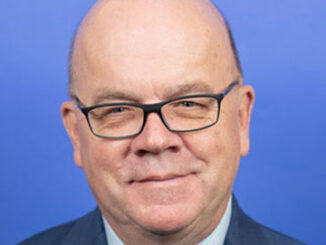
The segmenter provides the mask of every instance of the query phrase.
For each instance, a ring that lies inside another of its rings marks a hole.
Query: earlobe
[[[61,107],[61,114],[64,126],[69,136],[73,146],[74,150],[74,158],[75,162],[78,167],[82,167],[82,165],[80,155],[80,138],[78,126],[77,121],[77,116],[75,112],[73,103],[71,102],[64,102]]]
[[[241,97],[240,105],[239,109],[240,139],[240,155],[243,156],[247,155],[249,151],[250,144],[249,133],[249,129],[252,110],[255,96],[253,88],[250,86],[246,85],[241,87],[240,97]]]

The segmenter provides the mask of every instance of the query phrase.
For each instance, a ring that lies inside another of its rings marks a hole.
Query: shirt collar
[[[231,202],[232,204],[232,195],[231,195],[228,202],[227,207],[220,222],[214,230],[210,235],[200,242],[199,241],[198,245],[223,245],[230,222],[231,218],[232,208]]]
[[[210,235],[200,242],[199,241],[198,245],[223,245],[229,225],[230,224],[232,208],[231,206],[232,200],[232,196],[230,196],[228,204],[223,216],[220,222],[214,230]],[[104,224],[105,232],[107,239],[107,241],[108,245],[124,245],[124,243],[123,243],[103,216],[102,217]]]

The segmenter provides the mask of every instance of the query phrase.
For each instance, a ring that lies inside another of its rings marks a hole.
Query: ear
[[[78,125],[78,120],[76,112],[76,108],[72,101],[68,101],[70,102],[64,102],[61,107],[61,114],[64,125],[65,128],[69,136],[73,146],[74,150],[74,158],[75,162],[78,167],[82,167],[81,159],[80,140],[80,133]]]
[[[244,156],[248,154],[250,146],[249,132],[250,120],[255,96],[253,88],[250,86],[242,86],[240,90],[240,100],[239,115],[240,136],[240,156]]]

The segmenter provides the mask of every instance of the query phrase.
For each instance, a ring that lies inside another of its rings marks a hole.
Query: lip
[[[185,177],[185,175],[174,175],[168,174],[170,175],[160,176],[156,175],[148,177],[145,178],[137,182],[143,183],[144,182],[161,182],[171,180],[178,178]]]
[[[158,175],[150,175],[140,179],[141,180],[132,180],[131,183],[143,183],[141,184],[150,183],[158,183],[171,182],[177,180],[179,180],[186,177],[191,174],[191,173],[189,174],[181,174],[183,175],[178,174],[174,174]]]

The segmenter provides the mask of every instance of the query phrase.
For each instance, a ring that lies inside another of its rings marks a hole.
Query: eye
[[[185,107],[191,107],[195,106],[195,103],[191,101],[183,101],[179,103],[181,104],[180,105],[184,106]]]
[[[92,110],[90,115],[96,119],[97,119],[101,120],[124,115],[128,112],[128,108],[127,108],[123,106],[106,106],[104,107],[100,107],[93,110]]]
[[[120,113],[126,111],[126,108],[122,107],[115,107],[117,108],[112,108],[110,111],[110,113]]]

